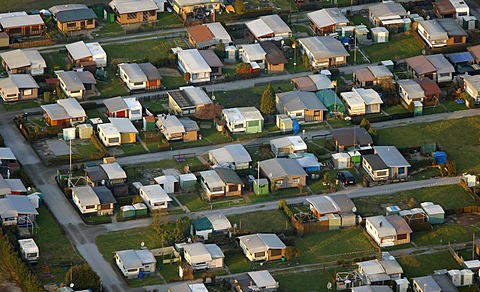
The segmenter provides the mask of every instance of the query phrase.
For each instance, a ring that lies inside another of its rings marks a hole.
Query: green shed
[[[143,119],[143,130],[146,131],[150,130],[154,130],[156,126],[156,120],[154,116],[144,116]]]
[[[345,113],[346,111],[345,105],[344,105],[335,92],[335,91],[328,89],[325,89],[321,90],[316,93],[321,102],[323,103],[330,113],[336,112]]]
[[[189,174],[182,174],[179,176],[179,180],[180,188],[183,190],[190,190],[195,189],[197,181],[197,180],[196,176],[192,173],[187,173]]]
[[[146,205],[142,203],[137,203],[133,205],[133,206],[135,210],[135,216],[138,217],[144,217],[148,215],[148,210]]]
[[[126,219],[127,218],[131,218],[135,217],[136,213],[136,209],[131,205],[127,205],[120,207],[120,209],[122,218]]]
[[[445,212],[443,208],[440,205],[434,204],[431,202],[422,202],[421,205],[427,216],[430,223],[431,224],[443,224],[445,221]]]
[[[212,224],[208,218],[207,217],[204,217],[191,221],[191,228],[190,232],[192,236],[196,235],[197,236],[201,236],[205,239],[208,239],[208,235],[213,232],[213,228]]]
[[[102,5],[94,5],[93,4],[92,9],[98,18],[102,18],[104,15],[104,6]]]
[[[269,193],[269,184],[267,179],[263,178],[259,179],[255,179],[253,182],[253,189],[255,194],[258,195],[268,195]]]
[[[352,164],[360,164],[361,162],[362,157],[359,151],[354,150],[349,152],[348,153],[349,157],[350,155],[350,160]]]
[[[106,5],[105,7],[104,5],[103,17],[106,21],[108,23],[114,23],[115,21],[115,14],[113,10],[110,6]]]
[[[327,214],[327,216],[329,223],[329,230],[336,230],[340,229],[341,223],[341,219],[340,215],[336,214]]]

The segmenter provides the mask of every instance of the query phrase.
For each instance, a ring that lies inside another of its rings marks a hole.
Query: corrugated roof
[[[224,66],[221,60],[220,59],[213,50],[199,50],[199,52],[200,54],[208,65],[210,67],[222,67]]]
[[[262,270],[264,271],[260,271],[248,272],[248,276],[250,277],[257,287],[262,288],[272,287],[276,287],[278,285],[277,281],[273,278],[268,270]]]
[[[156,185],[152,185],[142,186],[141,189],[146,195],[147,196],[149,201],[153,204],[172,201],[172,200],[160,185],[154,184]]]
[[[424,29],[428,34],[430,40],[434,41],[439,40],[444,40],[448,39],[448,34],[436,19],[431,19],[433,20],[421,20],[418,22]]]
[[[367,131],[362,127],[356,127],[352,128],[348,128],[331,130],[330,132],[339,145],[366,145],[373,144],[373,140]]]
[[[111,118],[110,116],[109,120],[117,129],[120,133],[133,133],[138,134],[138,131],[130,120],[131,119],[125,118]]]
[[[303,168],[299,165],[296,159],[280,158],[274,158],[269,160],[259,161],[259,165],[262,171],[269,176],[272,174],[271,178],[279,178],[292,175],[293,176],[297,175],[300,176],[305,176],[307,175]]]
[[[195,131],[199,131],[200,129],[197,123],[193,120],[187,117],[182,117],[184,118],[179,118],[179,120],[182,124],[186,132]]]
[[[387,220],[385,216],[381,215],[380,216],[368,217],[365,219],[372,224],[378,233],[378,237],[380,238],[390,236],[396,236],[397,234],[396,230],[389,220]]]
[[[438,21],[438,22],[447,33],[449,37],[462,36],[468,37],[466,32],[458,23],[456,19],[448,18],[444,18],[442,19],[440,18],[436,20]]]
[[[291,29],[289,27],[283,20],[279,15],[275,14],[274,15],[270,15],[260,16],[259,19],[260,19],[276,34],[291,33]]]
[[[357,70],[354,73],[355,75],[355,79],[359,81],[360,82],[371,82],[375,80],[375,76],[373,74],[369,69],[370,68],[365,67]]]
[[[186,69],[191,73],[197,73],[210,72],[212,71],[210,67],[206,61],[204,60],[202,56],[197,49],[189,49],[187,50],[183,50],[178,52],[178,58],[181,59],[185,66],[189,68]]]
[[[265,51],[260,44],[256,43],[254,44],[250,44],[242,45],[241,48],[244,52],[249,58],[251,60],[258,60],[263,59],[266,57],[266,53]]]
[[[375,153],[378,154],[388,167],[409,167],[411,166],[408,162],[401,154],[395,146],[374,146]]]
[[[237,237],[242,243],[246,246],[250,253],[262,252],[266,251],[270,249],[282,249],[286,248],[285,244],[280,240],[276,234],[253,234]]]
[[[379,4],[369,6],[369,12],[374,15],[373,16],[377,18],[384,17],[397,16],[395,15],[403,16],[407,16],[407,12],[400,3],[390,2],[379,3]]]
[[[93,190],[97,196],[100,202],[100,204],[104,204],[117,203],[117,202],[112,192],[105,186],[96,186],[98,187],[93,187]]]
[[[413,80],[417,83],[418,83],[423,90],[425,96],[428,96],[437,95],[441,94],[441,90],[436,82],[427,77],[422,77],[424,78],[418,78]]]
[[[146,82],[148,81],[147,77],[138,64],[134,63],[123,63],[118,65],[127,75],[130,81],[133,82]]]
[[[303,139],[299,136],[290,136],[286,137],[283,137],[275,139],[270,140],[270,144],[275,146],[276,149],[281,148],[289,146],[292,146],[293,149],[297,151],[305,150],[306,151],[307,150],[307,146]]]
[[[329,36],[318,36],[314,37],[310,37],[299,39],[299,43],[309,51],[310,51],[316,60],[328,58],[331,58],[345,56],[349,56],[349,54],[344,47],[341,42],[333,37]]]
[[[245,23],[245,24],[250,31],[256,38],[260,38],[264,37],[268,35],[274,34],[274,33],[273,29],[268,26],[262,19],[255,19],[257,20],[250,21]]]
[[[112,162],[114,163],[104,163],[100,164],[100,166],[110,180],[124,179],[128,178],[125,172],[122,168],[117,162]]]
[[[91,186],[85,186],[81,187],[76,187],[72,188],[72,194],[77,197],[79,201],[82,206],[93,205],[99,205],[100,201],[98,197]]]
[[[157,68],[152,64],[148,62],[146,63],[139,63],[138,65],[145,75],[149,81],[162,79],[162,78]]]
[[[71,118],[77,118],[86,117],[86,113],[85,111],[78,101],[74,98],[68,98],[66,99],[61,99],[57,100],[57,103],[65,109],[65,110]]]
[[[79,60],[85,58],[91,57],[93,55],[83,41],[77,41],[79,42],[72,43],[65,45],[66,48],[68,52],[73,58],[75,60]]]
[[[356,92],[367,106],[370,105],[379,104],[383,104],[383,101],[377,92],[373,89],[356,88],[352,88],[352,91]]]
[[[157,125],[161,130],[161,132],[165,135],[169,135],[177,133],[185,133],[185,129],[183,125],[178,118],[174,115],[159,115],[158,118],[157,123],[156,121]]]
[[[62,72],[57,72],[57,77],[65,84],[66,90],[71,91],[77,91],[86,90],[82,81],[75,71],[60,71]]]
[[[223,147],[215,149],[209,151],[209,154],[213,156],[219,165],[230,163],[242,163],[251,162],[252,160],[248,152],[242,144],[234,144],[230,145],[227,145]]]
[[[274,43],[270,42],[262,42],[260,44],[265,52],[266,52],[266,59],[269,64],[273,64],[275,65],[280,64],[284,64],[288,62],[283,53]]]
[[[84,4],[65,4],[63,5],[56,5],[49,8],[48,10],[54,15],[61,11],[70,11],[80,9],[84,9],[89,8]]]
[[[413,80],[405,79],[407,80],[399,80],[398,79],[397,84],[405,90],[409,96],[410,99],[414,100],[421,99],[425,97],[425,94],[423,89],[418,83]]]
[[[385,217],[395,229],[397,233],[398,234],[407,234],[412,233],[412,231],[410,227],[404,219],[398,215],[390,215],[392,216],[387,216]]]
[[[424,57],[435,67],[435,68],[438,74],[447,73],[452,73],[456,72],[452,64],[447,60],[443,54],[435,54],[433,55],[428,55]]]
[[[238,184],[243,185],[243,183],[241,179],[235,171],[231,169],[223,168],[216,168],[215,170],[222,181],[227,184]]]
[[[213,35],[214,37],[217,41],[221,41],[226,45],[232,41],[230,36],[224,27],[220,22],[212,22],[214,23],[210,23],[202,24],[207,27]]]
[[[419,75],[427,74],[432,73],[437,71],[437,69],[432,64],[426,57],[422,55],[417,56],[405,59],[405,62]]]
[[[18,16],[0,19],[0,25],[1,25],[3,29],[20,27],[27,26],[31,26],[40,25],[44,26],[44,22],[40,15],[36,14],[34,15],[28,15]]]
[[[233,226],[231,224],[227,217],[223,214],[209,214],[205,216],[208,219],[212,226],[214,231],[218,231],[227,230]]]
[[[155,12],[158,8],[158,7],[154,1],[150,0],[114,0],[109,3],[109,6],[113,9],[117,11],[121,14],[132,13],[146,11],[155,10]]]
[[[316,26],[321,28],[332,25],[343,24],[347,24],[350,22],[342,13],[339,8],[333,7],[335,8],[327,8],[308,13],[307,16]]]
[[[97,17],[93,10],[88,8],[81,8],[83,9],[68,10],[60,11],[55,15],[56,19],[60,22],[65,22],[76,21],[85,20],[96,19]]]
[[[223,188],[225,185],[222,180],[218,174],[215,170],[209,170],[207,171],[202,171],[201,170],[200,175],[205,183],[207,184],[210,189],[217,188]]]
[[[7,147],[0,147],[0,160],[4,159],[5,160],[16,160],[16,157],[12,151],[11,148]]]
[[[455,64],[460,63],[472,63],[474,60],[473,56],[469,53],[471,52],[460,52],[458,53],[453,53],[448,55],[448,57],[451,61],[451,62]]]
[[[124,100],[121,96],[120,96],[112,98],[104,99],[103,102],[106,108],[111,112],[116,112],[126,110],[128,110],[128,107]]]

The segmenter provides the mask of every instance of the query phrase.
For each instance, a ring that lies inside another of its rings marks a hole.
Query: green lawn
[[[28,101],[20,101],[11,103],[7,103],[3,102],[1,103],[5,109],[5,110],[10,111],[14,111],[26,109],[39,107],[39,103],[35,100],[32,100]]]
[[[105,121],[107,120],[107,118],[105,114],[100,112],[98,108],[94,108],[96,109],[92,109],[86,110],[86,113],[89,119],[96,118],[100,118]]]
[[[124,153],[125,156],[129,156],[147,153],[147,152],[141,144],[137,141],[136,143],[130,144],[120,145],[121,149]]]
[[[386,43],[380,43],[374,44],[370,46],[363,46],[362,49],[373,63],[379,62],[385,60],[398,60],[419,55],[422,53],[422,46],[413,35],[409,31],[409,33],[400,34],[396,34],[390,35],[390,40]]]
[[[267,84],[261,85],[250,88],[238,90],[230,91],[223,91],[215,92],[216,101],[220,104],[225,108],[250,106],[260,108],[261,98],[262,95],[267,86]],[[280,86],[282,92],[288,91],[292,89],[292,84],[287,81],[272,83],[273,91],[277,91]]]
[[[346,127],[351,126],[351,123],[342,119],[328,119],[327,122],[334,128],[342,128]]]
[[[305,67],[301,59],[301,56],[297,56],[296,61],[297,62],[294,62],[294,58],[292,57],[287,59],[288,63],[286,64],[285,65],[285,70],[292,74],[302,72],[310,71],[310,69]],[[291,83],[290,85],[290,89],[289,90],[293,89],[293,85]],[[293,64],[296,63],[296,66]]]
[[[181,204],[186,206],[189,210],[193,212],[193,211],[206,210],[210,208],[207,202],[201,200],[200,196],[196,194],[184,194],[177,196],[177,198]]]
[[[407,191],[386,195],[380,195],[353,199],[358,211],[357,213],[363,216],[362,217],[375,215],[384,214],[386,206],[397,205],[402,209],[408,209],[416,207],[420,207],[420,203],[425,202],[432,202],[441,205],[445,210],[459,208],[466,206],[478,205],[460,185],[452,185],[450,186],[444,186],[425,188]],[[415,198],[415,200],[411,200],[411,198]]]
[[[451,224],[435,225],[433,231],[417,232],[412,233],[411,240],[418,246],[423,246],[443,244],[454,243],[469,242],[472,238],[471,234],[460,224],[452,223]]]
[[[469,117],[460,119],[439,121],[431,123],[423,123],[379,130],[379,145],[393,145],[399,147],[405,147],[420,146],[425,143],[437,142],[448,155],[448,159],[456,161],[457,173],[479,170],[480,166],[478,141],[480,140],[480,117]]]
[[[299,271],[294,273],[284,274],[278,274],[280,275],[273,274],[273,276],[279,284],[279,291],[287,292],[310,291],[327,291],[327,285],[329,282],[333,284],[335,283],[335,273],[344,271],[348,271],[344,268],[335,269],[327,270],[322,269],[311,271]]]
[[[66,52],[61,53],[59,52],[52,52],[50,53],[42,54],[42,56],[45,60],[47,64],[48,71],[53,77],[55,69],[56,70],[66,70],[67,68],[67,63],[68,61]]]
[[[121,25],[119,23],[115,22],[111,23],[104,23],[100,29],[96,32],[99,36],[104,37],[109,37],[118,35],[125,34],[125,32]]]
[[[75,153],[78,153],[79,157],[82,158],[84,159],[82,160],[87,160],[98,159],[98,157],[93,155],[99,155],[100,153],[96,147],[91,143],[84,145],[75,145],[74,150]]]
[[[228,218],[232,224],[236,224],[240,231],[248,231],[252,233],[264,233],[277,232],[281,230],[290,229],[292,228],[290,222],[284,215],[282,211],[278,210],[271,210],[269,211],[255,212],[247,213],[240,215],[236,215],[228,216]]]
[[[186,83],[183,76],[162,76],[162,85],[166,87],[168,89],[176,89],[182,86],[185,86],[186,84]]]
[[[416,180],[421,180],[428,179],[432,177],[436,177],[440,176],[440,172],[439,168],[435,167],[431,168],[428,168],[414,174],[411,176]]]
[[[377,250],[369,241],[361,228],[349,228],[347,229],[333,230],[322,232],[314,232],[305,234],[303,238],[295,238],[295,247],[299,248],[301,253],[297,261],[303,264],[309,264],[321,262],[327,262],[340,260],[351,259],[374,254]]]
[[[119,44],[109,44],[102,46],[109,57],[109,60],[120,59],[128,60],[130,62],[142,62],[146,59],[153,61],[161,57],[167,57],[170,52],[170,48],[180,46],[183,44],[186,49],[186,44],[180,39],[170,39],[166,40],[158,39],[151,40],[142,40],[134,42]]]
[[[400,104],[395,106],[386,107],[383,109],[386,113],[390,115],[399,114],[403,114],[408,112],[408,110],[404,108],[404,107]]]
[[[155,113],[164,112],[168,109],[168,99],[153,99],[151,100],[146,100],[142,101],[142,105],[146,108],[148,108],[150,111]],[[165,107],[166,105],[167,109]]]
[[[457,103],[453,100],[448,100],[446,101],[442,101],[443,105],[448,109],[451,111],[465,110],[468,109],[465,104],[459,104]]]
[[[313,36],[314,34],[309,26],[297,24],[296,25],[292,25],[290,26],[294,34],[295,33],[307,33],[308,36]]]
[[[292,197],[295,197],[300,195],[299,190],[298,188],[290,188],[286,189],[282,189],[270,194],[266,195],[249,195],[249,199],[250,199],[252,203],[258,203],[271,201],[275,201]],[[308,193],[306,189],[304,187],[302,195],[308,195]]]
[[[29,10],[46,8],[50,7],[54,5],[58,5],[60,3],[56,0],[44,0],[40,1],[26,0],[20,0],[16,1],[2,1],[2,6],[1,11],[5,12],[8,11],[20,11],[28,9]],[[80,3],[87,5],[98,4],[107,4],[110,2],[107,0],[85,0]],[[78,1],[72,0],[62,0],[61,4],[66,4],[79,3]]]
[[[366,28],[371,28],[372,26],[372,25],[369,20],[368,17],[364,17],[363,15],[358,14],[356,15],[352,15],[348,17],[350,21],[354,23],[356,25],[364,25],[368,27]]]
[[[40,251],[40,257],[39,264],[34,269],[34,271],[42,282],[42,283],[47,284],[55,283],[57,281],[64,282],[66,270],[59,266],[61,264],[67,266],[72,263],[80,263],[83,261],[70,241],[66,236],[61,228],[51,213],[47,210],[45,206],[43,206],[38,209],[39,215],[37,216],[38,232],[34,237],[34,239],[38,246]],[[50,266],[51,272],[53,278],[45,278],[44,275],[45,270],[42,265],[45,263]]]
[[[120,96],[128,94],[128,90],[126,86],[122,80],[117,76],[115,76],[114,72],[111,68],[111,66],[107,66],[107,75],[108,81],[106,82],[102,81],[98,81],[96,85],[97,89],[101,94],[101,96],[97,98],[101,98],[112,97]]]
[[[432,106],[426,107],[423,108],[423,115],[428,115],[442,113],[448,112],[440,105],[436,106]]]
[[[406,277],[410,278],[423,276],[432,274],[434,270],[445,269],[459,269],[460,267],[449,253],[447,250],[443,252],[433,253],[432,254],[412,255],[404,255],[396,258],[402,267],[404,271]]]

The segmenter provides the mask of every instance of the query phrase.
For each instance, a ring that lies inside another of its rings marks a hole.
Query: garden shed
[[[135,217],[136,209],[131,205],[124,205],[126,206],[121,206],[120,208],[122,216],[122,218],[126,219],[127,218],[131,218]]]
[[[285,114],[278,114],[276,117],[276,125],[280,130],[282,132],[288,132],[292,131],[293,124],[292,119]]]
[[[82,139],[90,139],[92,134],[93,134],[93,126],[90,124],[81,124],[77,126],[79,134],[79,138]]]
[[[135,216],[138,217],[147,216],[148,212],[147,206],[143,203],[137,203],[132,206],[135,208]]]
[[[375,28],[371,28],[372,35],[372,39],[374,43],[381,43],[388,42],[389,40],[389,32],[387,28],[383,27],[373,27]]]
[[[335,169],[342,169],[349,168],[350,166],[350,155],[346,153],[334,153],[336,154],[332,154],[332,159]]]
[[[323,89],[325,90],[321,90],[316,93],[321,102],[323,103],[330,113],[336,112],[345,113],[346,111],[345,105],[344,105],[335,92],[335,91],[328,89]]]
[[[447,159],[447,154],[445,152],[441,151],[437,151],[433,153],[433,158],[434,156],[435,162],[438,166],[439,165],[441,164],[446,165]]]
[[[434,204],[431,202],[422,202],[421,205],[427,216],[430,223],[431,224],[443,224],[445,220],[444,218],[445,216],[445,212],[443,208],[440,205]]]
[[[156,120],[154,116],[144,116],[143,119],[143,130],[145,131],[154,130],[156,126]]]
[[[190,190],[195,189],[196,183],[197,183],[197,179],[195,175],[191,173],[187,173],[189,174],[181,174],[179,177],[180,188],[183,190]]]
[[[253,189],[255,194],[258,195],[268,195],[269,193],[269,184],[267,179],[263,178],[259,179],[255,179],[253,182]]]

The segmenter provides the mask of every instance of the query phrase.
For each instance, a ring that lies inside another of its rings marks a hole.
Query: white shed
[[[170,175],[163,175],[165,176],[161,176],[154,178],[155,182],[161,186],[167,194],[171,194],[178,190],[178,181],[174,176]]]
[[[37,209],[39,208],[41,203],[41,199],[39,195],[37,195],[41,193],[36,192],[38,193],[35,193],[28,195],[27,196],[29,200],[35,207]]]
[[[90,52],[93,58],[93,61],[95,61],[97,67],[106,67],[107,65],[107,55],[106,53],[98,42],[94,42],[92,43],[85,43],[86,46]]]
[[[34,262],[38,261],[39,255],[39,250],[37,245],[33,239],[29,238],[30,239],[22,239],[18,240],[22,256],[22,258],[28,262]]]
[[[374,43],[381,43],[388,42],[389,40],[389,32],[387,28],[383,27],[373,27],[375,28],[371,28],[372,35],[372,39]]]
[[[347,154],[349,153],[334,153],[336,154],[332,154],[332,160],[335,168],[338,169],[342,169],[349,168],[350,166],[350,155]]]

